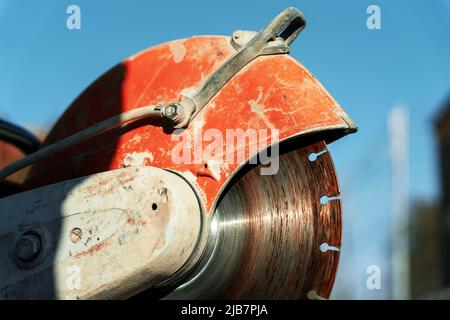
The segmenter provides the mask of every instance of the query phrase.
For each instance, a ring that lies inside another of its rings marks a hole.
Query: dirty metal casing
[[[134,167],[110,171],[55,184],[1,199],[0,218],[0,299],[102,299],[125,298],[152,287],[176,274],[190,259],[198,244],[202,222],[201,210],[195,193],[188,183],[178,175],[161,169],[149,167]],[[40,239],[40,250],[37,257],[31,261],[22,261],[17,256],[17,240],[31,235]]]
[[[283,295],[282,291],[270,290],[264,295],[265,289],[274,285],[261,280],[267,275],[262,273],[244,288],[232,289],[226,284],[217,290],[216,297],[249,298],[298,298],[311,297],[311,292],[325,298],[329,296],[338,262],[339,251],[320,252],[319,248],[322,243],[340,247],[340,200],[333,200],[330,208],[318,206],[320,199],[317,195],[338,196],[339,192],[331,157],[325,153],[326,163],[312,167],[314,171],[302,178],[298,164],[288,164],[295,160],[303,167],[310,151],[323,152],[327,144],[357,129],[355,125],[336,102],[306,68],[287,54],[275,54],[256,58],[239,71],[205,106],[182,133],[169,130],[161,124],[142,120],[94,138],[70,149],[57,153],[34,165],[23,187],[31,189],[62,181],[107,171],[138,166],[151,166],[172,170],[189,182],[198,194],[204,221],[197,250],[169,282],[162,282],[158,285],[165,288],[164,295],[174,297],[196,279],[216,257],[207,249],[219,241],[211,236],[215,224],[219,230],[226,230],[231,218],[226,214],[228,199],[236,199],[235,190],[244,195],[251,191],[242,188],[240,181],[242,171],[251,157],[280,140],[282,147],[289,145],[292,150],[311,145],[302,151],[301,156],[288,156],[289,161],[281,161],[290,171],[280,168],[279,176],[258,180],[255,176],[246,184],[262,196],[287,187],[283,185],[283,177],[289,179],[290,188],[284,190],[283,197],[278,197],[273,210],[267,205],[258,209],[250,196],[244,197],[239,215],[249,214],[237,237],[256,240],[256,248],[267,248],[262,256],[276,260],[266,262],[273,268],[278,262],[272,246],[267,247],[267,238],[257,240],[258,223],[270,220],[277,235],[286,234],[301,242],[288,248],[288,257],[298,254],[289,266],[280,266],[278,270],[289,270],[291,282],[296,284]],[[229,37],[205,36],[178,40],[156,46],[129,58],[109,71],[90,86],[77,98],[57,122],[43,144],[50,144],[108,118],[142,106],[170,103],[198,88],[226,59],[237,53]],[[198,144],[208,144],[203,134],[210,128],[225,138],[230,130],[247,130],[264,131],[268,134],[257,141],[235,139],[234,150],[224,149],[207,158],[198,153]],[[240,252],[241,258],[239,262],[248,274],[253,270],[251,266],[259,261],[249,250],[251,246]],[[175,162],[173,156],[180,152],[180,145],[187,148],[188,161]],[[270,219],[282,205],[286,203],[285,219]],[[238,161],[227,161],[230,157],[235,160],[243,149],[246,156]],[[298,179],[302,179],[303,190],[297,190],[294,186]],[[309,202],[302,203],[303,193],[309,189]],[[264,224],[263,234],[270,234],[270,224]],[[255,282],[267,285],[249,291]],[[180,297],[197,296],[195,292],[190,291]],[[228,217],[221,224],[214,217]],[[274,244],[286,245],[285,238],[280,243],[274,240]],[[278,139],[269,133],[278,130]],[[183,137],[190,137],[192,143],[186,143]],[[299,268],[303,271],[296,276],[295,268]],[[232,281],[239,281],[227,273]],[[305,244],[308,250],[300,252]],[[308,217],[304,221],[297,217]],[[175,282],[179,288],[171,287]],[[219,203],[225,206],[221,211]]]
[[[299,63],[287,54],[260,56],[237,73],[201,111],[186,130],[193,140],[202,138],[202,134],[209,129],[218,130],[225,138],[227,129],[279,130],[279,138],[281,142],[294,138],[314,135],[317,141],[323,140],[330,142],[356,129],[356,127],[338,104],[312,75]],[[109,71],[96,81],[75,100],[54,126],[43,144],[49,144],[112,116],[142,106],[177,101],[181,95],[200,85],[203,80],[235,52],[229,37],[215,36],[206,36],[178,40],[156,46],[129,58]],[[68,150],[49,157],[33,166],[24,187],[32,188],[85,175],[136,165],[145,165],[165,168],[178,172],[191,182],[200,194],[207,215],[211,214],[221,193],[230,179],[253,154],[249,155],[240,163],[231,163],[222,160],[226,157],[225,151],[214,158],[205,159],[197,154],[194,142],[189,151],[190,162],[175,163],[172,157],[182,138],[163,127],[141,121],[121,130],[102,135]],[[248,151],[256,147],[245,141],[237,141],[234,152],[241,149]],[[273,143],[272,137],[269,133],[266,138],[259,141],[256,149],[261,150]]]

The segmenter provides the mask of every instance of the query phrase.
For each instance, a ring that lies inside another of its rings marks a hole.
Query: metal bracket
[[[280,37],[278,37],[269,41],[266,46],[261,51],[261,55],[281,54],[285,54],[289,53],[290,49],[285,40]],[[240,30],[236,30],[233,34],[231,38],[231,45],[237,50],[239,50],[247,44],[258,32],[252,31]]]

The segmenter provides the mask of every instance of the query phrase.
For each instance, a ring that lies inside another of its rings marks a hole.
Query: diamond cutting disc
[[[279,299],[327,298],[330,294],[337,268],[341,238],[341,206],[338,198],[321,204],[322,196],[337,196],[339,192],[334,168],[331,157],[323,141],[310,146],[283,154],[280,158],[278,173],[274,175],[260,175],[260,167],[255,167],[241,176],[227,191],[216,210],[211,225],[211,231],[206,251],[192,278],[165,297],[177,299]]]

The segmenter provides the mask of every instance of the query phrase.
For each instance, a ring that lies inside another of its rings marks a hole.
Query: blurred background
[[[43,136],[69,104],[94,80],[118,62],[148,47],[170,40],[204,34],[230,35],[235,29],[258,30],[286,7],[295,6],[305,13],[308,25],[291,48],[292,54],[316,76],[359,126],[359,132],[336,142],[330,146],[340,180],[344,207],[344,230],[341,260],[332,299],[450,298],[450,0],[335,1],[319,0],[287,1],[129,1],[84,0],[34,1],[0,0],[0,117],[22,125]],[[81,30],[69,30],[66,25],[68,5],[78,5],[81,10]],[[366,11],[370,5],[377,5],[380,11],[380,29],[368,28],[367,21],[373,13]],[[0,149],[0,162],[7,163],[6,153]]]

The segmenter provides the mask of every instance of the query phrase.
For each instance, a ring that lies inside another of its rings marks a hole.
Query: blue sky
[[[413,198],[432,199],[438,195],[438,177],[432,121],[444,101],[450,94],[450,1],[365,0],[243,1],[90,1],[84,0],[62,1],[25,1],[0,0],[0,113],[10,120],[30,126],[43,126],[51,124],[80,92],[101,74],[126,57],[153,45],[170,40],[203,34],[231,34],[234,29],[258,30],[285,7],[294,6],[303,11],[308,21],[307,27],[292,46],[292,55],[300,61],[313,73],[359,125],[360,130],[357,134],[334,143],[331,148],[343,187],[345,206],[344,248],[349,247],[340,268],[355,268],[359,276],[353,279],[356,296],[366,297],[362,285],[366,264],[384,264],[389,206],[389,164],[387,156],[387,114],[394,105],[401,103],[408,106],[410,117],[410,190]],[[71,4],[79,5],[82,13],[82,30],[71,31],[66,28],[66,7]],[[366,28],[366,9],[369,4],[380,5],[382,30],[370,30]],[[379,235],[360,237],[375,227],[380,229]],[[357,255],[361,248],[366,248],[364,255]],[[339,275],[338,281],[344,281],[345,275]],[[379,297],[370,292],[369,297]]]

